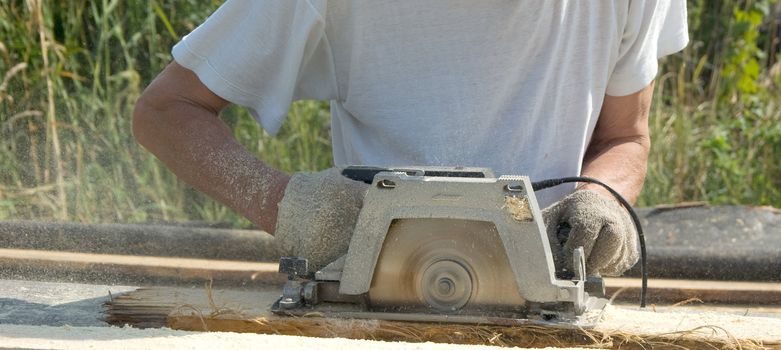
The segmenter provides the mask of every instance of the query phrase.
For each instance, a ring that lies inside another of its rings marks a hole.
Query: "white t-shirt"
[[[492,168],[496,174],[529,175],[533,180],[578,175],[605,95],[629,95],[648,85],[657,73],[657,59],[682,49],[688,41],[685,0],[396,0],[228,0],[217,12],[172,49],[177,62],[194,71],[209,89],[228,101],[247,107],[268,132],[277,133],[293,99],[331,100],[333,153],[336,166],[357,165],[396,166],[419,165],[476,166]],[[570,185],[537,194],[542,207],[573,191]]]

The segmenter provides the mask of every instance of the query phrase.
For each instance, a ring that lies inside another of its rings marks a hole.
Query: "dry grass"
[[[55,219],[86,222],[135,222],[192,220],[231,223],[238,227],[249,226],[249,221],[180,183],[162,164],[136,144],[131,134],[130,117],[135,102],[144,87],[171,59],[170,48],[179,37],[191,30],[218,6],[222,1],[164,0],[150,2],[25,0],[0,2],[0,159],[0,219]],[[325,103],[306,101],[292,106],[288,122],[276,139],[266,134],[245,111],[234,107],[222,114],[223,119],[235,132],[236,138],[262,159],[284,170],[319,170],[331,164]]]

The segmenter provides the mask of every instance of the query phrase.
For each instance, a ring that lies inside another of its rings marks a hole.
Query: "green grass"
[[[658,81],[651,121],[653,143],[646,186],[638,204],[649,205],[687,201],[706,201],[716,204],[744,204],[781,206],[781,165],[778,161],[781,151],[780,66],[776,60],[778,49],[778,15],[771,11],[774,1],[734,1],[710,2],[702,0],[689,2],[692,42],[683,53],[667,60],[663,68],[664,73]]]
[[[211,13],[221,1],[169,0],[135,1],[104,0],[82,1],[7,0],[0,4],[0,201],[0,219],[56,219],[89,222],[124,222],[186,220],[220,221],[243,227],[249,224],[229,210],[184,185],[131,139],[130,124],[131,107],[145,85],[170,61],[170,47]],[[647,184],[639,204],[649,205],[702,199],[717,204],[743,203],[781,207],[781,167],[778,162],[781,150],[780,79],[775,59],[778,50],[770,1],[698,1],[689,1],[693,42],[684,53],[665,60],[659,80],[651,122],[654,139]],[[222,115],[239,141],[265,161],[286,171],[323,169],[331,164],[327,102],[303,101],[292,105],[289,118],[277,138],[268,136],[242,108],[231,108]],[[43,20],[38,21],[37,8]]]

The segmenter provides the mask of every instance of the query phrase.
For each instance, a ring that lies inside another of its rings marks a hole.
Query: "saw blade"
[[[469,314],[471,310],[483,312],[493,310],[520,312],[525,311],[525,302],[518,290],[505,250],[494,225],[488,222],[452,219],[415,218],[395,220],[390,226],[375,269],[369,294],[371,307],[378,310],[393,310],[399,312],[426,312],[460,314]]]

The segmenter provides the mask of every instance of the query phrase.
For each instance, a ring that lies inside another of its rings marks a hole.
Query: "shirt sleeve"
[[[279,129],[293,100],[306,98],[319,99],[333,99],[334,87],[330,47],[325,36],[325,21],[320,11],[307,0],[228,0],[201,25],[174,46],[173,55],[177,63],[193,71],[212,92],[233,103],[247,107],[256,120],[271,134],[275,134]]]
[[[658,59],[682,50],[689,42],[688,32],[686,0],[630,0],[629,10],[619,50],[619,55],[609,80],[606,93],[612,96],[625,96],[636,92],[647,86],[655,77],[658,71]]]

